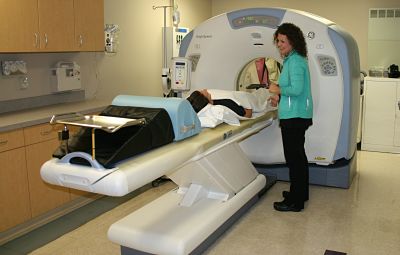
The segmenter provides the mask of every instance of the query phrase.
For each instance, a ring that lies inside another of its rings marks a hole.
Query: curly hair
[[[208,99],[199,91],[197,90],[192,93],[191,94],[187,99],[189,101],[196,113],[198,112],[206,106],[209,102]]]
[[[277,40],[278,34],[285,35],[288,39],[293,48],[297,53],[306,58],[308,53],[305,39],[303,33],[300,28],[295,25],[291,23],[283,23],[279,26],[278,26],[276,31],[275,31],[273,39],[274,39],[274,44],[276,45],[277,44]]]

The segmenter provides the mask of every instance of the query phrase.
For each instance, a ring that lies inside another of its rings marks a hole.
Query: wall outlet
[[[20,89],[23,90],[27,89],[29,86],[29,82],[28,77],[20,77],[19,79],[20,85]]]

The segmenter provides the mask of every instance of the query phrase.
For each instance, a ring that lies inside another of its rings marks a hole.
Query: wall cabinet
[[[75,46],[76,50],[81,51],[104,51],[104,0],[74,0],[75,22]]]
[[[0,28],[3,35],[0,44],[0,52],[56,52],[79,51],[102,51],[104,48],[104,34],[103,30],[104,22],[104,2],[100,0],[20,0],[6,1],[0,0],[4,8],[0,8]]]
[[[0,0],[1,4],[0,13],[0,30],[2,34],[0,42],[0,52],[26,52],[37,51],[39,46],[38,12],[37,7],[37,0],[14,0],[12,1]]]
[[[39,45],[40,51],[70,51],[74,50],[74,10],[73,1],[69,0],[37,0],[38,2],[39,31],[40,37],[40,43]]]
[[[363,123],[362,142],[361,146],[362,150],[366,150],[386,152],[400,153],[400,79],[365,77],[365,83],[364,106]]]

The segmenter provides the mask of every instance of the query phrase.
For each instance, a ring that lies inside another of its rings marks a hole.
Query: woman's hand
[[[269,92],[273,94],[279,95],[280,93],[280,89],[278,85],[274,83],[271,83],[269,86]]]
[[[270,101],[271,106],[276,107],[278,106],[279,100],[279,95],[275,94],[271,96],[267,99]]]
[[[280,97],[280,89],[278,85],[274,83],[271,83],[269,86],[269,92],[273,94],[268,99],[270,102],[271,106],[275,107],[278,106],[279,101]]]

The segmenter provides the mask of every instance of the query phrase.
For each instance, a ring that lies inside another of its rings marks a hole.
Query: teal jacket
[[[311,91],[310,76],[307,59],[303,57],[293,50],[283,61],[283,68],[278,82],[279,84],[281,95],[280,101],[278,107],[278,113],[279,119],[301,118],[310,119],[313,117],[313,104]]]

